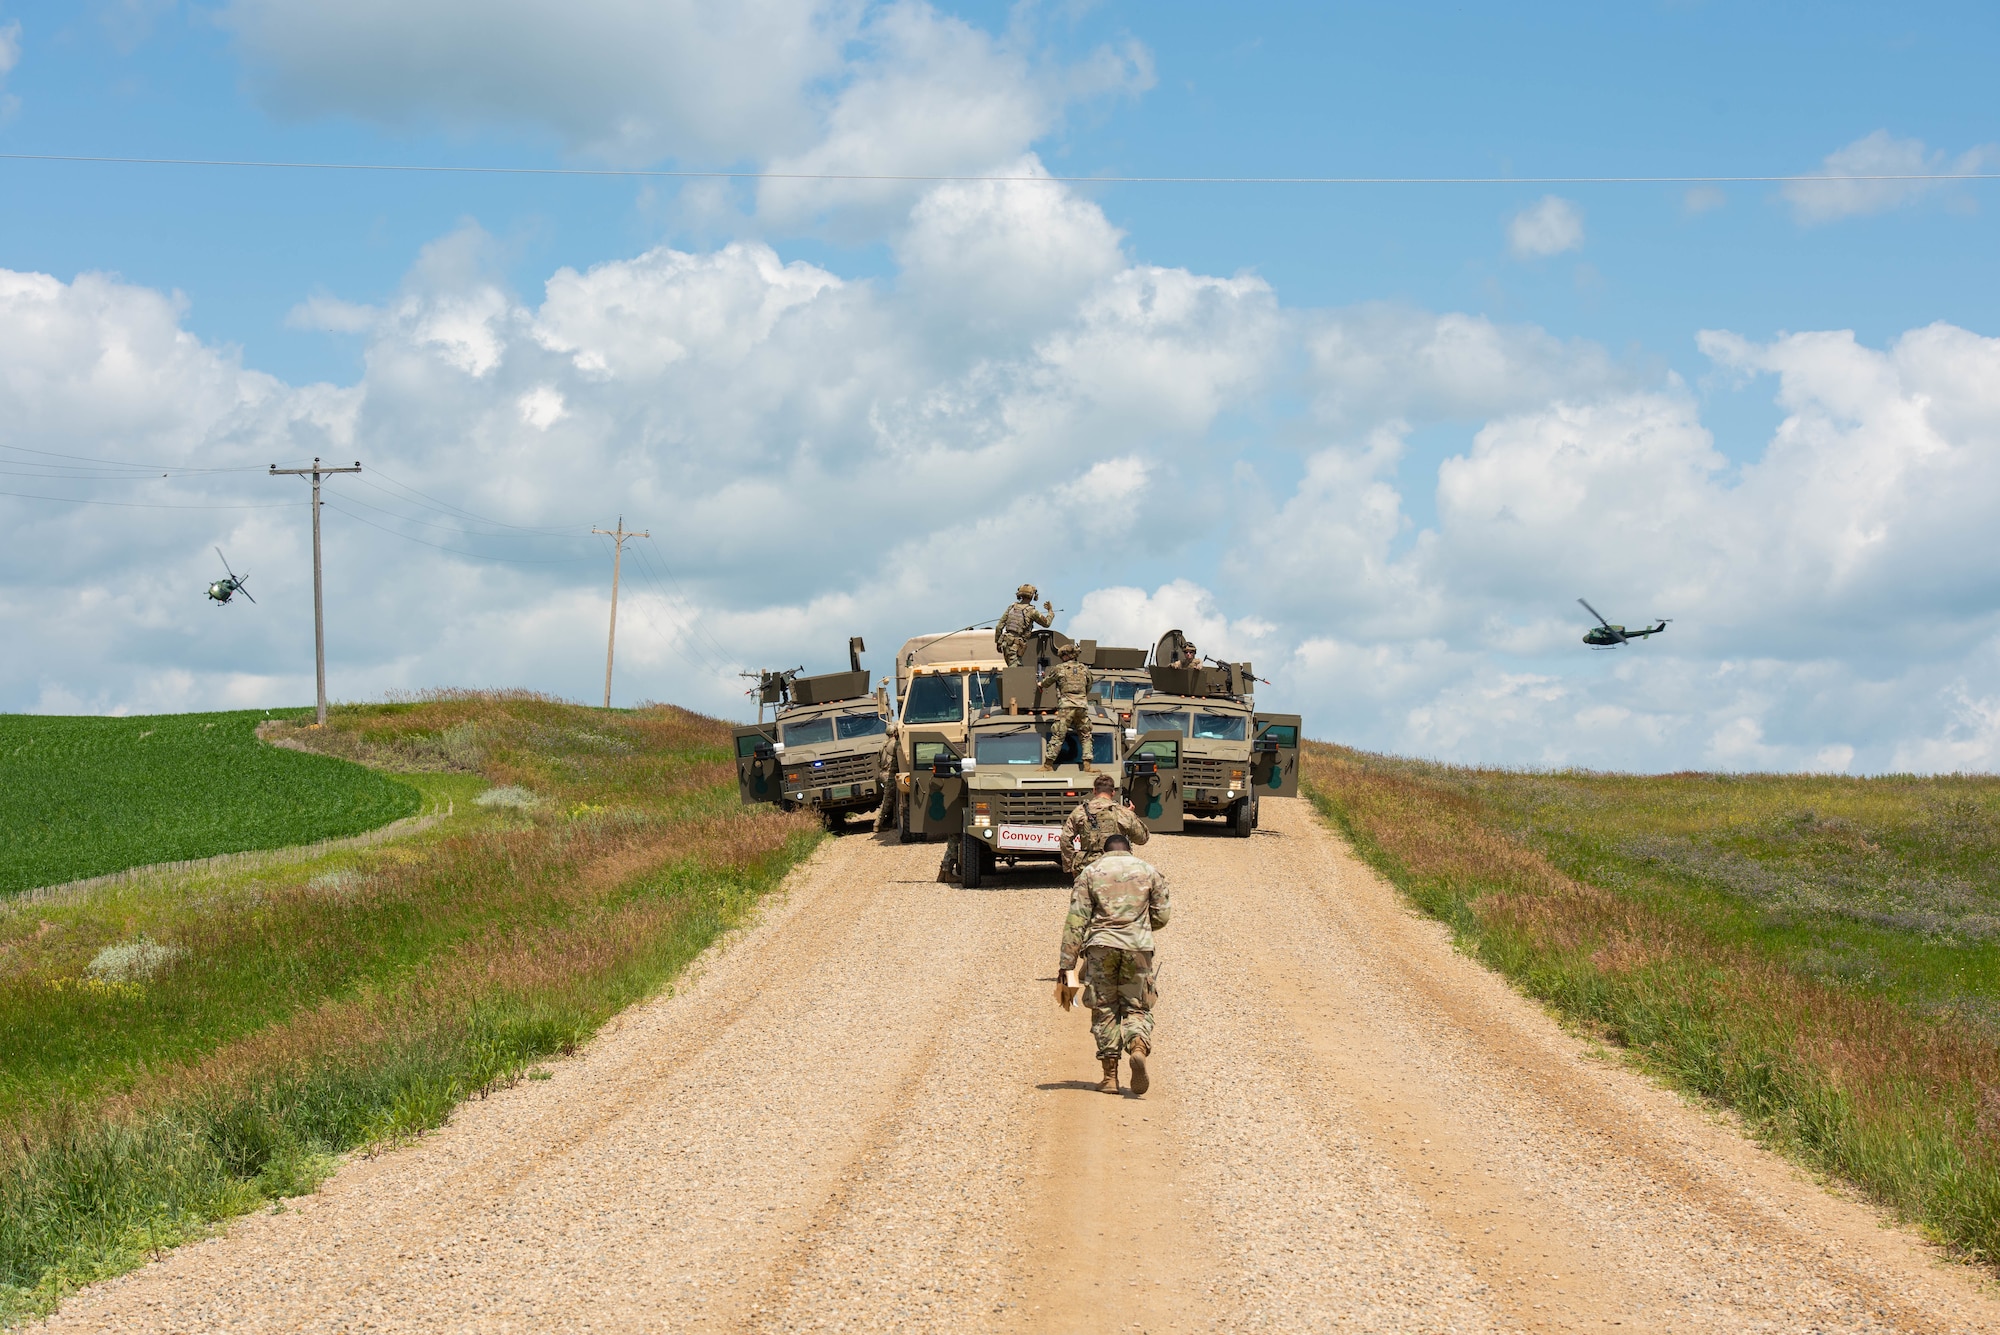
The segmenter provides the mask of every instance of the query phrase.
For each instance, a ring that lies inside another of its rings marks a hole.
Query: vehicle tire
[[[964,890],[978,889],[982,880],[984,844],[971,834],[962,835],[959,862],[960,885]]]
[[[1247,798],[1239,801],[1228,814],[1230,818],[1230,831],[1236,837],[1249,838],[1254,827],[1255,814],[1252,800]]]
[[[910,799],[906,796],[896,807],[897,816],[898,842],[902,844],[909,844],[916,841],[916,837],[912,830],[911,822]]]

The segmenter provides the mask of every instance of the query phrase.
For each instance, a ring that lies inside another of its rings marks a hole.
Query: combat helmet
[[[1068,641],[1059,646],[1058,651],[1059,656],[1066,660],[1075,658],[1079,651],[1079,646],[1073,641]]]
[[[1022,583],[1017,589],[1017,600],[1031,601],[1040,594],[1037,587],[1030,583]]]

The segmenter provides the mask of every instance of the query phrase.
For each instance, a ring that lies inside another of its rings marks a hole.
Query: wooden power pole
[[[362,472],[358,460],[350,467],[323,467],[316,456],[311,467],[279,469],[274,464],[269,467],[270,475],[310,475],[312,498],[313,587],[314,597],[317,699],[317,724],[322,726],[326,723],[327,705],[324,643],[321,537],[321,480],[323,475]]]
[[[592,533],[614,537],[614,567],[607,654],[604,707],[608,710],[611,706],[612,679],[620,568],[622,557],[622,547],[625,540],[632,537],[650,537],[649,531],[628,531],[623,529],[621,515],[615,530],[605,530],[593,528]]]

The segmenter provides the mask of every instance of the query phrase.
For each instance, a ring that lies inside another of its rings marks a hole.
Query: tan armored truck
[[[905,642],[897,654],[895,672],[897,711],[883,759],[883,782],[888,785],[886,823],[899,831],[902,843],[923,838],[922,820],[913,818],[911,776],[916,768],[930,766],[942,744],[952,743],[962,751],[970,720],[1000,703],[999,672],[1005,665],[990,630],[963,630],[916,637]],[[915,732],[925,732],[927,740],[919,744],[912,739]]]
[[[1182,817],[1221,818],[1234,835],[1247,838],[1259,822],[1258,802],[1264,798],[1297,796],[1301,716],[1258,712],[1253,704],[1256,679],[1249,663],[1225,663],[1211,658],[1193,666],[1183,666],[1184,635],[1171,629],[1156,646],[1149,669],[1151,689],[1135,699],[1129,736],[1139,741],[1134,751],[1142,753],[1163,733],[1181,739],[1173,776],[1162,785],[1169,790],[1156,817],[1158,828],[1182,829],[1171,809],[1177,805]]]
[[[881,803],[880,757],[892,716],[884,688],[872,692],[859,655],[866,649],[860,637],[850,639],[850,671],[800,677],[797,669],[759,674],[759,718],[766,706],[777,706],[773,721],[734,728],[740,799],[745,803],[773,802],[788,810],[817,811],[829,831],[841,830],[852,813],[873,813]]]
[[[918,728],[909,734],[914,752],[929,759],[912,773],[908,828],[912,837],[947,841],[946,867],[964,888],[975,889],[998,870],[1025,862],[1062,862],[1061,829],[1071,811],[1090,796],[1096,772],[1112,772],[1138,808],[1152,800],[1159,769],[1153,758],[1135,767],[1126,763],[1131,740],[1115,714],[1100,703],[1092,702],[1090,763],[1083,762],[1081,738],[1073,733],[1067,738],[1052,770],[1044,768],[1045,749],[1056,705],[1053,685],[1041,686],[1032,667],[1004,668],[998,675],[1003,705],[989,708],[970,721],[961,740]],[[1145,740],[1157,753],[1165,753],[1170,773],[1178,754],[1179,736],[1166,734]]]

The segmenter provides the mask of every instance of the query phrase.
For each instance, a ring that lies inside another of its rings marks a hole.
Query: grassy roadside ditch
[[[1645,1069],[1736,1110],[1764,1141],[1891,1207],[1962,1256],[2000,1264],[2000,780],[1974,777],[1865,779],[1687,774],[1652,777],[1469,769],[1401,760],[1312,743],[1303,763],[1308,794],[1372,865],[1456,934],[1461,946],[1581,1027],[1625,1048]]]
[[[620,1009],[664,986],[818,842],[812,822],[737,805],[727,725],[665,706],[612,714],[523,695],[450,694],[408,703],[339,708],[323,731],[286,723],[265,727],[267,739],[387,768],[456,815],[408,838],[292,864],[147,874],[66,896],[0,900],[0,1320],[46,1312],[77,1286],[127,1269],[227,1217],[314,1187],[342,1153],[436,1127],[459,1102],[521,1077],[540,1059],[571,1050]]]

